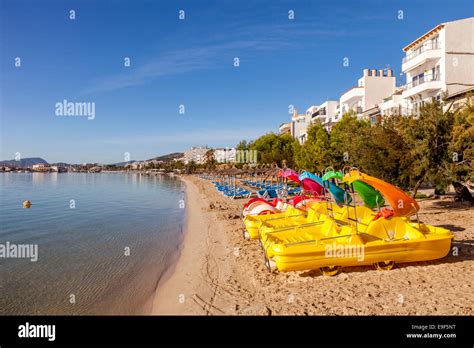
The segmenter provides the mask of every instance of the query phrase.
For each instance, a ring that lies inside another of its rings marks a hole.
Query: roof
[[[347,93],[353,89],[360,88],[365,88],[362,86],[357,86],[353,87],[349,89],[340,95],[343,95]]]
[[[307,112],[311,112],[316,110],[320,107],[317,105],[313,105],[309,107],[306,111]]]
[[[474,92],[474,86],[471,86],[466,89],[459,91],[455,93],[453,93],[447,96],[446,99],[448,99],[456,97],[460,95],[466,94],[470,92]]]
[[[403,48],[404,53],[429,37],[430,36],[439,31],[445,26],[444,24],[440,24],[435,27],[412,42]]]

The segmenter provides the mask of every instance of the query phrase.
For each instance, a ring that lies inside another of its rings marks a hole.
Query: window
[[[440,66],[438,65],[432,68],[432,80],[437,81],[435,80],[439,80],[440,74]]]
[[[424,81],[424,73],[422,73],[418,75],[413,77],[412,82],[412,87],[418,86],[418,85],[423,83]]]

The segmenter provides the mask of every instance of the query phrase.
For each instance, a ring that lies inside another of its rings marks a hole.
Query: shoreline
[[[474,298],[471,291],[474,286],[474,251],[472,245],[474,234],[474,207],[456,203],[445,199],[424,200],[419,202],[422,207],[419,214],[421,220],[426,223],[451,229],[456,234],[452,244],[458,251],[458,256],[452,253],[443,259],[426,262],[399,264],[391,271],[379,272],[370,267],[352,267],[343,269],[342,273],[333,277],[322,276],[319,271],[279,273],[269,273],[263,263],[263,253],[257,241],[243,240],[242,235],[243,226],[240,215],[244,199],[231,200],[218,193],[210,182],[193,176],[182,176],[186,186],[186,220],[182,243],[177,262],[167,270],[166,275],[159,283],[154,297],[152,315],[472,315],[474,311]]]
[[[180,248],[173,263],[163,275],[158,285],[153,302],[151,315],[196,315],[209,314],[209,308],[213,307],[215,294],[214,285],[219,283],[220,278],[224,276],[220,269],[216,269],[211,263],[215,256],[226,253],[225,242],[221,237],[226,236],[219,232],[220,228],[216,229],[210,228],[220,224],[216,221],[211,221],[208,215],[202,213],[206,208],[202,195],[196,185],[185,175],[181,179],[185,185],[186,220]],[[216,248],[209,243],[218,243],[220,247]]]

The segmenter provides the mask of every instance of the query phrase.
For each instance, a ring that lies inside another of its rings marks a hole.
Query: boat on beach
[[[321,181],[315,176],[308,173],[302,174],[301,180],[312,178],[325,188],[326,198],[331,197],[310,207],[306,213],[295,216],[284,214],[276,214],[274,218],[269,217],[258,219],[258,236],[265,255],[265,260],[268,267],[282,272],[320,269],[324,275],[336,275],[344,267],[374,265],[377,270],[389,270],[397,263],[425,261],[443,258],[449,253],[453,233],[444,228],[427,225],[419,222],[417,215],[419,204],[401,189],[384,181],[360,172],[353,168],[345,174],[331,170],[326,172]],[[355,191],[362,200],[362,205],[355,205]],[[391,208],[383,207],[386,201]],[[252,234],[256,235],[254,224]],[[416,221],[411,221],[411,217],[416,217]]]

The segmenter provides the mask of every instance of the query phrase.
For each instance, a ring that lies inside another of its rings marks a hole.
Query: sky
[[[441,0],[360,0],[333,1],[299,0],[286,1],[266,0],[247,1],[241,0],[122,0],[110,1],[88,0],[48,1],[0,0],[0,109],[1,159],[13,159],[18,152],[22,158],[41,157],[50,162],[83,163],[87,162],[114,163],[126,159],[141,160],[199,145],[217,147],[234,146],[242,139],[250,140],[271,131],[277,132],[279,124],[290,121],[289,104],[302,112],[329,99],[337,100],[342,93],[355,85],[364,68],[393,68],[399,82],[403,47],[438,24],[474,15],[474,0]],[[57,104],[65,100],[72,103],[86,102],[95,107],[95,116],[58,116]],[[295,17],[289,20],[289,11],[293,11]],[[130,58],[130,66],[125,66],[126,57]],[[182,9],[185,19],[178,18]],[[343,64],[346,57],[350,65]],[[71,9],[76,17],[71,19]]]

